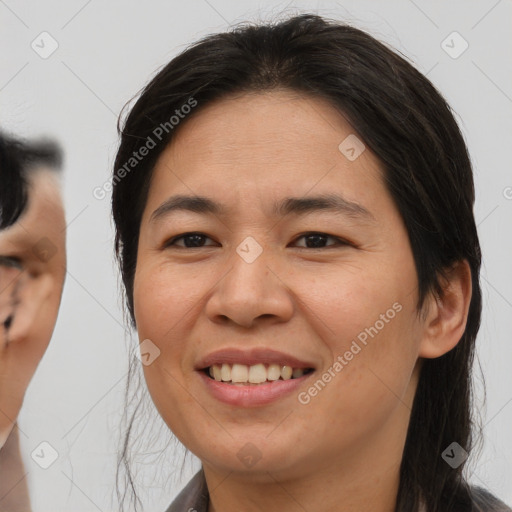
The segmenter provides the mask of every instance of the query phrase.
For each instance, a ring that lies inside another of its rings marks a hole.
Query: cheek
[[[415,287],[415,268],[407,262],[400,271],[389,265],[385,277],[380,268],[366,268],[364,272],[338,272],[327,279],[317,280],[316,287],[310,289],[307,305],[314,315],[309,314],[310,321],[316,322],[318,332],[322,333],[321,337],[330,352],[330,359],[319,378],[329,381],[321,391],[312,389],[308,396],[317,401],[317,407],[328,404],[338,411],[342,419],[351,410],[352,421],[361,421],[395,406],[407,387],[417,358],[419,339],[415,308],[416,294],[411,292]],[[317,399],[310,395],[324,395],[325,388],[325,398]]]
[[[397,337],[387,335],[394,332],[396,336],[407,325],[403,323],[404,316],[410,315],[413,297],[409,292],[412,285],[409,285],[403,274],[401,279],[390,270],[384,277],[380,268],[362,267],[357,269],[348,265],[344,268],[337,267],[320,276],[296,278],[292,288],[306,306],[304,313],[310,320],[318,323],[326,333],[333,349],[345,351],[352,340],[358,339],[363,345],[377,336],[381,339],[389,337],[391,342]]]
[[[181,414],[175,414],[187,400],[187,396],[182,391],[184,385],[179,367],[185,346],[185,338],[179,334],[183,328],[183,321],[190,306],[183,294],[183,280],[164,272],[156,267],[147,267],[139,264],[134,279],[134,311],[139,341],[151,357],[151,362],[142,366],[148,390],[157,409],[166,422],[179,432],[180,422],[176,426],[176,418],[181,418]]]
[[[149,338],[156,342],[160,341],[167,335],[173,335],[170,331],[174,326],[179,327],[179,322],[185,319],[187,313],[199,299],[200,295],[199,287],[201,280],[178,274],[167,267],[161,266],[142,267],[138,266],[134,281],[134,312],[140,339]]]
[[[333,363],[323,370],[300,397],[300,416],[303,425],[314,424],[318,439],[332,439],[331,450],[335,446],[357,446],[361,440],[368,439],[383,432],[389,432],[390,425],[395,425],[391,430],[405,424],[412,405],[409,390],[416,357],[413,343],[408,343],[409,321],[406,317],[409,313],[402,310],[379,331],[377,326],[377,332],[370,329],[361,331],[354,330],[355,336],[348,336],[338,340],[333,349]],[[366,344],[361,342],[356,336],[362,331],[366,336]]]
[[[140,343],[150,339],[149,348],[159,354],[152,363],[143,367],[149,390],[155,403],[164,417],[171,404],[171,409],[188,399],[182,393],[184,382],[192,364],[190,352],[187,348],[202,299],[208,290],[208,281],[190,272],[178,271],[168,265],[159,263],[138,265],[134,281],[134,311]],[[166,401],[165,410],[161,409],[159,404],[163,396]],[[156,349],[152,348],[154,343]]]

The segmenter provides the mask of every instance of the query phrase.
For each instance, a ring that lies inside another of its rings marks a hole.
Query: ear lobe
[[[431,294],[425,305],[427,313],[424,323],[424,331],[420,345],[419,357],[436,358],[441,356],[453,349],[460,340],[465,330],[472,293],[471,272],[468,261],[462,260],[454,264],[446,273],[446,279],[441,278],[442,294],[438,296]]]

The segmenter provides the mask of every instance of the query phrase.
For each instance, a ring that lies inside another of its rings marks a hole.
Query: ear
[[[14,282],[11,291],[11,311],[7,318],[7,324],[4,320],[4,328],[5,344],[16,343],[22,342],[28,338],[30,333],[34,328],[39,314],[45,303],[50,296],[54,288],[52,275],[46,274],[42,274],[37,277],[28,276],[28,271],[24,270],[17,278]]]
[[[439,297],[434,293],[430,294],[424,305],[425,314],[423,323],[424,331],[420,345],[419,356],[426,358],[438,358],[453,349],[460,340],[465,330],[472,293],[471,269],[467,260],[462,260],[455,263],[451,268],[446,270],[446,278],[441,278],[442,293]]]

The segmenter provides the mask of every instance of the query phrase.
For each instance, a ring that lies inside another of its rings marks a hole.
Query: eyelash
[[[299,247],[302,249],[323,249],[334,248],[340,246],[345,246],[354,245],[347,241],[335,236],[320,232],[306,232],[297,237],[295,240],[308,237],[317,235],[335,240],[336,240],[336,244],[323,247]],[[179,247],[183,249],[199,249],[205,247],[212,247],[210,246],[193,247],[179,246],[175,245],[175,242],[179,240],[184,239],[189,236],[201,236],[212,239],[203,233],[199,232],[187,232],[173,237],[164,243],[164,248],[175,247]]]

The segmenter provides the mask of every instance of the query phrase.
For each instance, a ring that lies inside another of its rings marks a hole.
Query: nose
[[[265,250],[254,262],[249,263],[235,253],[230,260],[231,267],[215,286],[206,305],[206,313],[211,321],[225,324],[230,322],[246,328],[254,327],[255,323],[262,321],[279,323],[288,321],[292,317],[294,309],[293,297],[290,290],[284,281],[284,275],[280,274],[277,263],[268,257]]]

